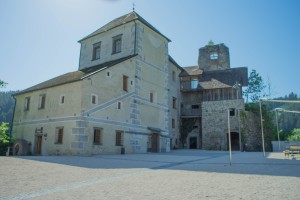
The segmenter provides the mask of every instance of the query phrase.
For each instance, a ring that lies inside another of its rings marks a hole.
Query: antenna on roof
[[[134,13],[135,10],[135,3],[132,4],[133,8],[132,9]]]

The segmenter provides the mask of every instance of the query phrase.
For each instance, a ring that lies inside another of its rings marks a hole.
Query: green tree
[[[18,91],[14,91],[2,92],[0,90],[0,123],[3,122],[9,122],[9,124],[12,120],[13,112],[15,101],[15,100],[12,95],[16,93]]]
[[[211,40],[209,40],[208,45],[209,46],[213,46],[214,44],[215,43]]]
[[[295,129],[297,128],[293,129],[290,135],[288,136],[287,140],[290,141],[300,141],[300,129]]]
[[[4,87],[8,84],[0,79],[0,88]]]
[[[4,122],[2,122],[2,124],[0,126],[0,155],[5,155],[5,153],[7,150],[7,148],[13,145],[13,142],[10,137],[8,133],[9,129],[9,124]]]
[[[0,143],[4,144],[9,142],[10,140],[8,133],[9,128],[8,127],[8,123],[2,122],[1,126],[0,127]]]
[[[264,90],[266,87],[262,78],[256,71],[257,70],[252,70],[248,79],[248,87],[243,91],[243,95],[246,97],[246,101],[248,104],[249,100],[249,99],[254,103],[259,101],[259,99],[266,96],[266,94],[264,94]]]

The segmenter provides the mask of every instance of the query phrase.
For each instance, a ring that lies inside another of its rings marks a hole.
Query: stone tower
[[[206,46],[199,49],[199,53],[198,62],[199,68],[205,71],[211,71],[216,70],[229,69],[230,67],[229,49],[222,42],[221,44],[213,45],[206,45]]]

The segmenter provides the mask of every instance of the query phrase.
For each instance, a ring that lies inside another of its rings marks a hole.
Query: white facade
[[[173,147],[179,136],[178,125],[180,107],[179,102],[179,83],[178,76],[180,69],[173,60],[171,63],[168,53],[168,39],[138,16],[133,20],[123,23],[103,32],[86,37],[80,41],[81,45],[79,70],[53,79],[23,91],[16,95],[16,105],[12,136],[17,139],[22,139],[32,144],[29,149],[33,154],[50,155],[76,155],[109,154],[128,153],[161,152],[171,151],[170,137]],[[127,15],[131,17],[137,14],[133,12]],[[173,109],[173,101],[176,97],[176,105]],[[172,80],[175,74],[177,80]],[[55,84],[60,80],[61,84]]]

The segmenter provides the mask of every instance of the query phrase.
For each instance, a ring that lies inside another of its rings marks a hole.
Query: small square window
[[[111,72],[109,71],[107,71],[106,74],[107,77],[111,77]]]
[[[217,60],[218,58],[218,54],[216,53],[211,53],[210,55],[210,59],[213,60]]]
[[[121,109],[122,108],[122,104],[123,103],[119,102],[117,104],[117,109]]]
[[[174,97],[173,96],[172,103],[173,109],[176,109],[177,99]]]
[[[123,75],[123,91],[126,91],[127,93],[128,89],[128,76]]]
[[[65,103],[65,97],[66,96],[62,95],[60,97],[60,103],[61,105]]]
[[[92,93],[91,100],[91,104],[97,104],[98,99],[97,95],[93,94]]]
[[[154,96],[153,92],[150,92],[150,101],[152,104],[154,100]]]

